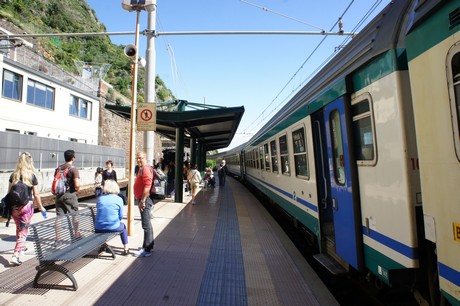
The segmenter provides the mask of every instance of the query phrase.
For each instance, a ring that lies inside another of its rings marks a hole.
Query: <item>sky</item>
[[[358,32],[392,0],[247,0],[157,0],[156,19],[156,32],[161,33],[155,40],[156,65],[155,74],[161,78],[177,99],[198,103],[228,107],[244,106],[245,112],[230,147],[218,151],[225,151],[246,142],[285,105],[294,94],[314,75],[315,71],[334,56],[343,44],[350,41],[349,37],[333,35],[160,35],[169,32],[218,31],[301,31],[314,33],[339,31],[338,20],[342,16],[343,32]],[[97,18],[106,26],[107,32],[134,32],[136,28],[136,13],[123,10],[121,6],[122,0],[86,0],[95,11]],[[135,35],[110,36],[113,43],[120,45],[135,44]],[[141,11],[139,25],[140,31],[147,29],[147,11]],[[146,36],[140,35],[139,40],[139,56],[145,57]]]

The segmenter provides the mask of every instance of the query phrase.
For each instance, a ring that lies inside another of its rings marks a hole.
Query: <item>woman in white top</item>
[[[198,188],[201,181],[202,180],[200,172],[197,169],[197,164],[193,165],[191,169],[188,173],[188,182],[189,180],[192,196],[192,205],[196,204],[195,199],[196,195],[198,192]]]

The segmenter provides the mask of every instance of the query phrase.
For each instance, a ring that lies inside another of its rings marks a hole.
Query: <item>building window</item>
[[[278,172],[278,159],[277,154],[276,141],[274,140],[270,142],[271,157],[272,163],[273,172]]]
[[[375,143],[371,109],[370,101],[370,97],[367,97],[363,100],[354,103],[353,101],[352,110],[353,121],[352,125],[354,140],[354,145],[355,157],[358,164],[374,164],[376,159],[375,156]]]
[[[295,164],[296,176],[308,177],[309,175],[308,163],[306,151],[306,145],[304,128],[302,128],[297,130],[292,133],[294,150],[294,160]]]
[[[49,109],[54,109],[54,97],[55,89],[39,82],[28,79],[27,99],[27,103],[37,106]]]
[[[22,100],[22,83],[23,77],[20,75],[15,73],[8,70],[4,70],[3,73],[3,81],[2,96],[8,98],[20,101]]]
[[[92,107],[92,103],[81,98],[71,95],[71,98],[69,106],[69,115],[91,120]]]
[[[265,170],[269,172],[270,172],[270,160],[268,147],[268,143],[264,145],[264,149],[265,163]]]
[[[285,135],[279,138],[280,155],[281,163],[282,174],[290,175],[289,157],[288,152],[287,136]]]
[[[340,185],[344,185],[346,181],[345,168],[344,154],[341,127],[340,114],[338,110],[333,110],[330,115],[330,130],[331,136],[330,134],[332,145],[332,155],[333,160],[332,161],[334,169],[334,173],[336,182]]]

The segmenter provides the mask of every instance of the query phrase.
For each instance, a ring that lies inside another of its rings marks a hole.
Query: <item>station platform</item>
[[[10,267],[9,262],[15,242],[15,227],[13,221],[7,229],[4,222],[0,223],[0,305],[172,305],[176,306],[195,305],[233,306],[242,305],[339,305],[335,299],[281,229],[259,202],[243,185],[228,177],[226,185],[200,190],[196,199],[197,204],[192,205],[190,196],[186,193],[183,203],[174,203],[172,199],[166,199],[155,204],[152,222],[155,236],[155,247],[151,257],[137,258],[130,256],[118,256],[113,260],[83,258],[65,265],[73,273],[80,287],[77,291],[36,288],[32,287],[37,261],[34,256],[33,242],[28,239],[26,255],[21,257],[23,264],[17,267]],[[143,234],[138,211],[135,207],[134,235],[129,237],[130,250],[136,250],[142,244]],[[121,252],[122,246],[118,236],[109,243]],[[56,272],[57,276],[56,282],[71,283]],[[38,212],[31,221],[37,222],[43,219]],[[49,217],[54,217],[53,210],[47,212]],[[95,203],[79,203],[83,206]]]

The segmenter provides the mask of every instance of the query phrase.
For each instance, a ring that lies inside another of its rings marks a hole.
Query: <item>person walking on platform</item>
[[[219,184],[220,186],[224,186],[225,184],[226,178],[227,173],[228,175],[228,169],[226,165],[226,161],[224,160],[222,160],[220,167],[218,170]]]
[[[8,191],[10,191],[14,185],[21,181],[25,185],[27,186],[28,202],[22,206],[13,206],[11,214],[16,226],[16,242],[13,255],[10,261],[11,265],[18,266],[22,264],[19,257],[21,253],[26,251],[25,243],[27,239],[29,225],[34,214],[34,198],[41,212],[45,214],[46,211],[41,202],[41,199],[38,190],[38,180],[34,173],[35,171],[31,154],[27,152],[23,152],[19,157],[16,167],[9,179],[9,184]]]
[[[195,205],[196,203],[195,201],[196,195],[198,191],[199,185],[202,179],[201,176],[200,172],[197,169],[197,164],[193,165],[188,175],[188,180],[190,184],[191,191],[192,197],[192,205]]]
[[[79,172],[77,168],[73,166],[75,159],[75,150],[66,150],[64,153],[65,163],[56,168],[54,176],[55,176],[59,168],[62,172],[68,168],[67,177],[67,190],[61,195],[57,195],[55,201],[56,213],[58,216],[63,215],[69,213],[73,211],[78,211],[79,206],[78,201],[77,192],[80,188],[80,176]]]
[[[104,187],[104,194],[98,198],[96,206],[97,211],[95,223],[95,231],[100,233],[109,232],[120,232],[120,235],[124,250],[122,255],[129,255],[128,246],[128,236],[125,224],[121,222],[123,216],[124,204],[122,198],[118,196],[120,189],[116,181],[112,180],[106,180]]]
[[[170,161],[168,166],[167,179],[167,190],[166,195],[168,198],[173,196],[174,195],[175,185],[175,165],[174,161]]]
[[[103,177],[102,178],[103,168],[99,167],[98,166],[95,175],[95,184],[94,182],[95,190],[95,196],[98,197],[103,193],[102,187],[102,183]]]
[[[139,168],[134,184],[134,190],[135,202],[138,206],[140,211],[142,228],[144,232],[143,244],[141,249],[133,254],[136,257],[150,257],[154,246],[153,227],[151,221],[151,211],[153,208],[153,203],[149,196],[150,196],[150,190],[154,179],[153,168],[147,164],[146,156],[146,152],[138,152],[136,156],[137,164]]]
[[[103,177],[102,184],[103,185],[104,185],[104,181],[107,180],[115,180],[113,181],[117,182],[117,176],[116,172],[113,168],[113,164],[112,160],[108,160],[106,163],[106,168],[102,174],[102,179]]]

